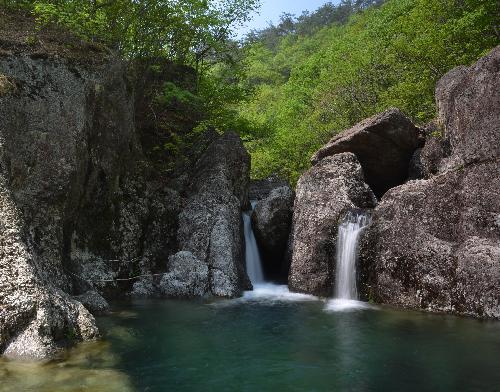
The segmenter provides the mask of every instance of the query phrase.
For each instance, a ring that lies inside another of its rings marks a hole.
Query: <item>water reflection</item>
[[[106,341],[83,344],[56,361],[40,364],[0,361],[0,391],[158,391],[289,391],[452,391],[497,390],[500,383],[498,360],[500,356],[500,324],[425,313],[397,311],[381,306],[376,310],[369,309],[331,312],[323,301],[252,300],[248,299],[239,301],[218,301],[232,306],[208,306],[212,301],[144,301],[114,306],[122,311],[97,319]]]

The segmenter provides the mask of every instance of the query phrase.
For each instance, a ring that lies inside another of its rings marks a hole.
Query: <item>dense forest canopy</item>
[[[234,40],[235,28],[244,24],[259,7],[259,0],[2,0],[4,6],[25,9],[34,14],[41,26],[54,23],[66,27],[82,38],[112,49],[126,59],[156,59],[150,67],[158,67],[158,59],[190,66],[198,74],[196,86],[189,88],[169,82],[156,91],[155,110],[161,113],[161,106],[179,108],[186,115],[195,112],[204,112],[193,132],[198,134],[209,127],[220,132],[230,129],[240,132],[253,158],[253,177],[263,177],[275,172],[294,182],[308,166],[310,155],[333,135],[369,116],[393,106],[400,108],[417,123],[424,123],[435,117],[434,88],[438,79],[454,66],[472,63],[500,42],[500,10],[498,0],[342,0],[339,4],[327,3],[314,12],[298,15],[283,14],[279,22],[261,30],[250,32],[240,43]],[[175,133],[168,121],[157,126],[168,134],[164,145],[157,147],[166,154],[181,154],[188,136]]]
[[[327,4],[315,13],[303,15],[295,18],[285,14],[278,25],[250,35],[243,47],[245,76],[240,82],[252,92],[248,101],[239,105],[237,109],[242,122],[248,122],[246,140],[253,157],[253,176],[260,177],[276,172],[295,182],[300,174],[309,166],[309,158],[316,149],[333,135],[369,116],[391,107],[398,107],[418,123],[425,123],[435,116],[434,90],[437,81],[449,70],[458,65],[472,63],[500,42],[500,8],[498,0],[389,0],[385,1],[345,1],[338,5]]]

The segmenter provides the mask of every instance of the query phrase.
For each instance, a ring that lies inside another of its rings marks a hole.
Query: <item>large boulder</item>
[[[387,192],[374,212],[372,223],[362,241],[360,259],[363,271],[362,290],[365,296],[379,302],[420,309],[449,312],[480,317],[500,318],[500,166],[498,152],[500,136],[500,109],[498,92],[500,88],[500,46],[471,67],[460,67],[443,77],[437,88],[437,99],[443,135],[435,135],[445,142],[449,140],[449,152],[437,141],[430,151],[434,150],[432,168],[428,180],[412,181]]]
[[[208,292],[213,295],[224,297],[238,297],[244,289],[249,288],[249,281],[245,271],[243,250],[244,246],[241,212],[248,204],[248,194],[250,158],[239,137],[233,133],[226,133],[211,144],[195,166],[188,191],[189,196],[179,218],[179,227],[177,235],[179,250],[189,252],[209,267]]]
[[[7,189],[5,177],[0,170],[0,352],[12,357],[43,359],[51,357],[60,349],[75,341],[96,338],[98,333],[94,318],[80,302],[73,300],[65,293],[43,278],[41,271],[44,267],[34,250],[21,213],[17,207],[11,192]]]
[[[291,226],[293,213],[294,193],[288,184],[272,190],[267,197],[256,203],[252,216],[252,225],[262,258],[266,275],[274,280],[279,280],[286,279],[288,275],[289,264],[285,258]]]
[[[160,288],[163,295],[172,298],[185,298],[202,297],[209,292],[209,268],[207,264],[196,258],[191,252],[181,251],[169,258],[168,269],[169,272],[163,276],[160,284]]]
[[[315,153],[311,159],[314,166],[325,157],[345,152],[350,152],[356,155],[363,169],[366,182],[378,197],[382,196],[388,189],[401,184],[407,179],[409,164],[415,150],[423,144],[421,133],[403,113],[397,109],[391,109],[363,121],[336,136],[327,144]]]
[[[292,291],[307,293],[322,296],[328,296],[332,294],[335,271],[336,242],[339,222],[350,210],[371,208],[376,205],[376,199],[370,188],[364,181],[363,170],[355,155],[351,153],[342,153],[324,158],[303,175],[299,180],[296,190],[293,219],[292,236],[291,240],[293,252],[289,278],[289,286]]]

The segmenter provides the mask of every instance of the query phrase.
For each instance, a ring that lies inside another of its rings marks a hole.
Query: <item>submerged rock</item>
[[[288,277],[289,263],[287,266],[285,255],[287,248],[288,240],[290,233],[293,213],[294,193],[290,187],[286,185],[271,190],[268,196],[257,203],[252,214],[252,225],[262,258],[267,275],[278,280],[283,277]]]
[[[324,158],[303,175],[297,184],[294,208],[292,235],[291,239],[293,252],[289,278],[289,286],[292,291],[307,293],[322,296],[328,296],[332,294],[335,271],[336,240],[339,222],[349,210],[371,208],[376,205],[376,199],[372,191],[364,181],[363,170],[355,155],[351,153],[342,153]]]
[[[412,181],[387,192],[374,212],[372,223],[362,242],[361,253],[365,297],[380,302],[407,307],[482,317],[500,318],[500,166],[498,152],[500,136],[500,96],[500,46],[471,67],[459,67],[443,77],[437,88],[437,99],[443,134],[438,135],[443,142],[450,141],[450,151],[444,151],[441,142],[425,146],[426,157],[432,157],[432,170],[428,171],[429,180]]]
[[[404,114],[397,109],[391,109],[383,113],[374,116],[359,123],[352,128],[343,132],[336,136],[326,145],[316,152],[312,158],[313,166],[319,163],[325,157],[345,152],[350,152],[356,155],[363,169],[365,180],[378,197],[382,196],[388,189],[401,184],[407,179],[410,161],[416,149],[423,145],[420,132]]]

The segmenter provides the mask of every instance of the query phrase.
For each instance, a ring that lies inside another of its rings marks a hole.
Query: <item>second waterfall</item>
[[[345,217],[339,226],[338,231],[334,293],[334,300],[330,301],[328,308],[335,311],[356,308],[365,308],[367,304],[357,301],[358,297],[356,281],[356,267],[358,252],[358,246],[360,235],[370,222],[369,216],[360,212],[349,212]]]

